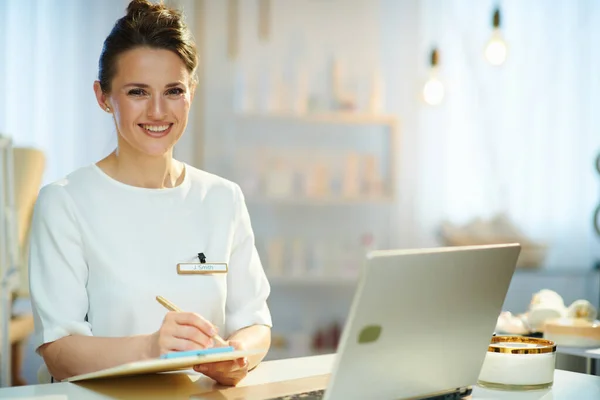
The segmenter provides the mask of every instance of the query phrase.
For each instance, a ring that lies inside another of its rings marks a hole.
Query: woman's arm
[[[270,347],[271,341],[271,331],[270,327],[263,325],[252,325],[233,333],[227,340],[241,342],[246,350],[256,350],[265,349],[264,353],[257,354],[248,358],[248,370],[251,370],[257,366],[265,357]]]
[[[151,335],[145,335],[117,338],[111,338],[77,335],[72,335],[57,340],[53,342],[42,345],[39,350],[50,373],[55,379],[60,381],[69,377],[113,367],[121,364],[150,358],[151,340]]]

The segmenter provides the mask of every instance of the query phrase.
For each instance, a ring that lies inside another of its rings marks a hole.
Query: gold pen
[[[156,296],[156,300],[167,309],[174,312],[182,312],[182,310],[178,307],[163,297],[161,296]],[[223,339],[217,334],[215,334],[212,338],[218,343],[223,346],[228,346],[227,342]]]

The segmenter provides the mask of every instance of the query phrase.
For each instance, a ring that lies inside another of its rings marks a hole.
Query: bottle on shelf
[[[283,268],[284,260],[285,245],[283,239],[277,237],[268,239],[266,244],[267,250],[267,268],[269,275],[274,276],[283,276],[284,274]]]
[[[360,192],[360,158],[357,152],[351,151],[346,154],[345,167],[345,173],[343,179],[342,188],[344,198],[355,198],[359,196]]]
[[[287,198],[291,196],[293,192],[293,175],[289,167],[284,160],[284,158],[274,157],[271,161],[269,170],[268,170],[265,182],[265,193],[268,198]]]
[[[365,154],[364,157],[364,165],[363,188],[362,192],[365,196],[373,198],[374,197],[381,197],[383,194],[383,183],[380,172],[378,160],[376,154]]]

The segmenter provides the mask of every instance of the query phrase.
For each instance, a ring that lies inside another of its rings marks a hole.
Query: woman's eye
[[[181,88],[172,88],[167,91],[167,95],[174,96],[179,96],[186,92]]]
[[[131,89],[128,93],[129,95],[136,96],[141,96],[145,95],[145,91],[143,89],[137,88],[135,89]]]

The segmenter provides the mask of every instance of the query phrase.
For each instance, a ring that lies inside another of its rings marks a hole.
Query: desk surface
[[[193,373],[178,373],[142,376],[75,383],[59,383],[0,389],[0,399],[25,399],[32,400],[39,396],[39,400],[92,400],[125,399],[196,399],[217,400],[261,399],[304,391],[325,388],[334,360],[334,355],[317,356],[264,362],[247,376],[237,387],[222,387],[215,385],[213,381],[199,374]],[[489,400],[494,399],[537,400],[573,400],[600,399],[600,377],[556,370],[554,387],[549,390],[530,392],[505,392],[488,390],[475,386],[472,399]]]

